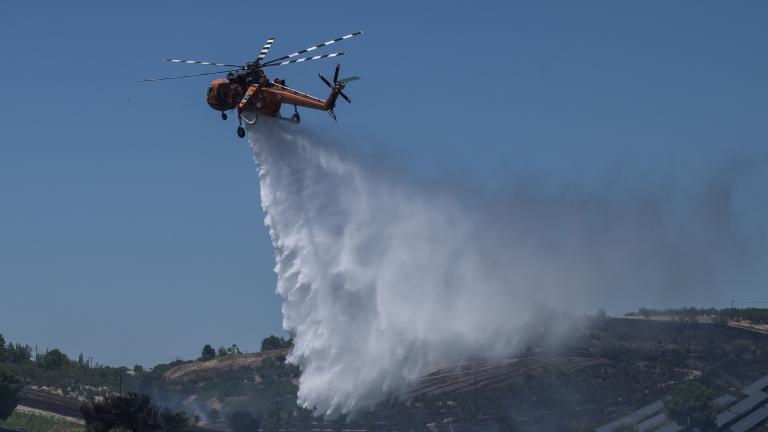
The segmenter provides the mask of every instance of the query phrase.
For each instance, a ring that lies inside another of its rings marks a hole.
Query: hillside
[[[605,317],[585,319],[563,345],[555,349],[532,342],[523,354],[493,361],[475,361],[437,367],[430,371],[404,395],[396,395],[373,411],[361,414],[354,419],[323,420],[296,406],[296,394],[300,371],[296,367],[285,363],[286,348],[250,354],[231,354],[207,361],[179,362],[157,366],[151,370],[123,371],[122,390],[147,393],[160,403],[173,409],[182,409],[200,418],[204,427],[226,431],[226,416],[237,410],[246,410],[258,416],[266,428],[357,430],[419,430],[460,431],[479,430],[494,425],[502,430],[537,431],[588,431],[627,415],[652,402],[665,399],[682,383],[698,382],[715,394],[737,393],[751,382],[768,374],[768,337],[757,324],[742,322],[738,325],[725,325],[703,320]],[[86,392],[78,392],[77,380],[59,374],[54,375],[58,381],[70,383],[62,394],[43,403],[71,401],[65,412],[72,413]],[[34,399],[43,389],[27,388],[25,404],[35,405]],[[43,375],[34,375],[38,381],[30,384],[42,385]]]
[[[289,353],[289,348],[283,348],[255,353],[242,353],[229,355],[206,361],[200,361],[178,365],[170,369],[163,374],[163,378],[171,382],[211,379],[223,373],[243,368],[248,369],[255,369],[263,364],[265,359],[270,359],[283,358]]]
[[[590,430],[666,396],[679,384],[693,380],[703,383],[717,393],[733,392],[768,372],[768,336],[749,330],[723,325],[672,320],[606,318],[592,320],[556,351],[533,344],[524,354],[495,361],[478,361],[439,367],[426,374],[408,393],[356,418],[353,423],[323,421],[296,407],[295,394],[300,373],[295,367],[284,363],[284,350],[178,365],[164,372],[162,380],[153,389],[166,403],[199,415],[213,427],[224,427],[223,423],[212,420],[209,414],[215,410],[223,417],[235,409],[247,409],[259,415],[268,425],[291,425],[298,428],[324,427],[374,428],[378,430],[422,429],[428,425],[434,430],[471,430],[481,424],[502,424],[510,430],[547,431]]]

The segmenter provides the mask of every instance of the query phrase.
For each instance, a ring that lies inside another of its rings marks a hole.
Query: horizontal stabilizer
[[[350,76],[352,77],[343,78],[338,81],[346,85],[347,83],[358,80],[362,79],[361,77],[355,76]]]

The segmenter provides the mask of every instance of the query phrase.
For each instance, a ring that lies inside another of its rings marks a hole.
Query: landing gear
[[[242,114],[238,115],[238,122],[239,122],[237,130],[237,134],[239,138],[244,138],[246,134],[245,130],[242,126]]]
[[[227,120],[227,118],[228,118],[226,113],[225,112],[221,112],[221,116],[222,120]]]
[[[301,119],[297,109],[297,107],[298,106],[294,105],[294,113],[291,118],[291,120],[294,124],[298,124],[299,123]]]

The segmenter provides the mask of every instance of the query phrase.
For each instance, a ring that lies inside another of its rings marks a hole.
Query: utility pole
[[[478,405],[477,382],[477,373],[476,364],[473,369],[474,375],[474,402],[475,410],[477,413]]]

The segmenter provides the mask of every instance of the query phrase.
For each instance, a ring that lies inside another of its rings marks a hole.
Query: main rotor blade
[[[221,74],[230,72],[234,72],[241,69],[235,69],[233,70],[218,71],[212,72],[204,73],[188,75],[168,77],[157,78],[141,80],[137,82],[147,82],[167,80],[195,77],[208,75]]]
[[[279,58],[272,60],[268,61],[265,65],[274,63],[282,61],[319,48],[336,43],[337,42],[362,34],[364,32],[360,31],[354,33],[343,36],[308,48],[301,50]]]
[[[265,44],[257,57],[257,61],[259,61],[259,62],[264,59],[275,40],[275,37],[269,37],[265,43]]]
[[[333,57],[346,55],[348,52],[338,52],[340,53],[335,53],[315,56],[283,61],[284,62],[265,64],[261,66],[263,67],[276,66],[280,66],[289,64],[293,63],[297,63],[314,60]]]
[[[216,66],[231,67],[239,68],[243,65],[236,65],[220,63],[193,60],[175,59],[163,59],[163,61],[175,63],[193,64],[208,65]]]

